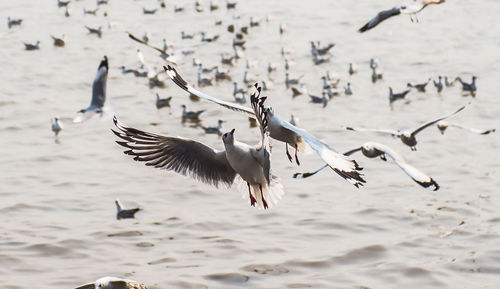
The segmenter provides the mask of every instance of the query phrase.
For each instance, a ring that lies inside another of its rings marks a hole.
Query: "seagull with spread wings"
[[[415,21],[419,22],[416,14],[423,10],[426,6],[433,4],[440,4],[445,2],[445,0],[415,0],[407,4],[403,4],[380,12],[373,18],[357,31],[361,33],[371,29],[378,25],[378,24],[391,17],[396,16],[401,14],[401,13],[410,15],[410,18],[413,22],[413,17],[415,17]]]
[[[270,137],[286,143],[286,152],[289,159],[292,163],[292,157],[288,151],[288,145],[292,146],[295,150],[295,160],[298,165],[299,163],[297,152],[304,152],[307,146],[311,147],[332,169],[343,178],[355,186],[358,187],[365,182],[359,171],[362,170],[354,160],[343,155],[337,152],[327,144],[312,135],[303,129],[296,127],[285,120],[280,118],[274,111],[272,107],[266,107],[266,117],[269,124],[268,128]],[[258,118],[252,109],[241,105],[224,101],[208,95],[197,90],[188,84],[178,73],[174,68],[169,66],[164,68],[172,80],[181,88],[187,92],[220,105],[231,110],[246,114],[250,118]]]
[[[257,91],[251,95],[251,102],[254,113],[260,126],[261,134],[261,141],[259,145],[253,146],[237,141],[234,136],[235,129],[225,133],[222,138],[226,151],[217,151],[199,142],[185,138],[165,136],[143,131],[123,125],[115,117],[114,122],[118,130],[112,130],[114,134],[123,140],[116,143],[128,149],[123,153],[134,156],[134,160],[145,162],[147,166],[172,170],[178,173],[185,174],[189,173],[192,177],[206,183],[217,186],[221,183],[231,186],[238,174],[247,183],[250,205],[266,209],[276,204],[283,194],[282,187],[271,174],[270,153],[270,146],[268,132],[267,112],[264,107],[265,97],[260,96],[261,88],[256,86]]]
[[[400,154],[389,147],[385,145],[379,143],[373,142],[368,142],[359,147],[344,153],[344,155],[350,155],[360,150],[366,157],[371,158],[379,157],[386,162],[386,155],[390,158],[411,178],[417,183],[423,187],[426,188],[433,186],[435,191],[439,189],[439,185],[429,176],[407,162],[405,158]],[[310,173],[298,173],[294,174],[293,178],[307,178],[313,175],[327,167],[325,165],[315,171]]]
[[[411,148],[411,150],[415,151],[417,142],[416,137],[418,133],[426,128],[435,124],[442,120],[446,119],[454,115],[463,110],[467,106],[463,106],[454,112],[445,116],[429,121],[423,124],[416,128],[405,129],[403,130],[382,129],[360,128],[345,127],[346,130],[354,131],[367,132],[375,132],[380,133],[391,134],[392,136],[400,138],[402,142]]]
[[[108,59],[105,55],[103,59],[100,63],[95,77],[93,81],[92,88],[92,97],[90,105],[86,108],[79,111],[79,113],[73,120],[74,123],[78,123],[88,119],[94,115],[98,113],[102,115],[103,113],[103,109],[106,98],[106,87],[109,67],[108,64]]]

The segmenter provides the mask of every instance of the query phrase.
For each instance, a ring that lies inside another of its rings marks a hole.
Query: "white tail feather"
[[[284,194],[283,187],[276,176],[272,176],[270,188],[267,185],[262,187],[262,191],[264,195],[264,198],[262,198],[259,186],[257,185],[250,185],[252,197],[256,200],[256,205],[261,209],[265,209],[264,202],[265,201],[269,209],[276,205],[281,199]],[[250,197],[248,191],[248,187],[247,182],[238,176],[236,181],[238,189],[241,193],[243,199],[247,200],[248,203],[251,204]]]

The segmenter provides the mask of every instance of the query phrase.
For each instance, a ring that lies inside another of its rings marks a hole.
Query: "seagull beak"
[[[230,133],[232,136],[234,133],[235,129],[233,128]]]

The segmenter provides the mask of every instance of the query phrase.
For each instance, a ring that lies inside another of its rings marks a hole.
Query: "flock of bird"
[[[352,158],[353,153],[360,151],[368,158],[390,159],[420,186],[437,190],[441,187],[434,179],[408,162],[401,153],[384,144],[370,141],[344,153],[339,153],[322,140],[297,125],[297,118],[292,115],[289,121],[277,114],[273,107],[267,105],[265,93],[272,94],[273,85],[272,75],[283,68],[285,73],[283,84],[293,98],[308,94],[310,102],[325,106],[334,98],[343,95],[347,97],[354,93],[351,82],[346,82],[342,90],[340,86],[341,79],[331,75],[328,71],[318,79],[318,86],[322,96],[310,94],[301,77],[293,77],[291,51],[281,48],[282,64],[267,63],[267,78],[250,74],[251,68],[257,65],[246,59],[242,81],[237,81],[227,68],[232,69],[239,64],[244,57],[245,46],[254,28],[269,25],[269,19],[245,19],[235,16],[226,29],[233,39],[229,52],[220,53],[220,64],[206,67],[201,60],[193,56],[191,69],[197,72],[197,81],[192,84],[188,83],[174,66],[180,66],[188,55],[195,56],[197,46],[210,45],[222,37],[219,33],[210,36],[208,32],[192,33],[180,31],[180,41],[191,41],[187,48],[174,50],[164,38],[161,48],[150,43],[150,37],[146,32],[141,38],[127,31],[128,39],[159,52],[163,69],[153,68],[146,62],[141,50],[137,48],[137,56],[141,65],[135,68],[120,66],[121,74],[147,79],[148,87],[160,89],[166,87],[169,79],[179,88],[179,94],[184,91],[191,101],[205,100],[245,116],[251,122],[250,126],[260,128],[260,139],[256,140],[257,145],[242,143],[235,138],[240,134],[234,129],[225,132],[221,129],[225,121],[220,118],[215,126],[205,126],[201,124],[201,116],[205,110],[189,111],[186,105],[182,104],[182,120],[191,122],[206,133],[221,136],[225,150],[218,151],[198,141],[180,137],[167,136],[145,131],[125,125],[115,116],[113,120],[115,127],[112,131],[118,139],[116,143],[125,148],[125,154],[149,166],[173,171],[215,186],[222,185],[231,186],[238,177],[245,181],[249,205],[265,209],[275,206],[284,194],[283,188],[273,170],[271,140],[285,143],[285,153],[290,162],[300,165],[299,154],[312,149],[325,164],[313,172],[295,173],[293,177],[300,179],[308,178],[328,167],[345,180],[356,187],[363,186],[366,182],[357,161]],[[462,129],[481,135],[492,133],[496,129],[482,130],[444,121],[466,109],[465,105],[452,112],[409,129],[386,129],[343,127],[348,131],[381,133],[398,138],[413,151],[416,150],[418,132],[435,125],[442,134],[450,127]],[[106,113],[106,87],[110,67],[108,57],[104,56],[100,61],[92,86],[92,98],[89,106],[78,111],[77,116],[72,119],[74,123],[84,122],[93,116]],[[435,79],[429,78],[426,82],[406,85],[408,89],[401,92],[394,92],[389,86],[389,103],[403,99],[413,90],[424,93],[428,84],[432,81],[438,94],[459,82],[463,92],[476,97],[476,75],[469,84],[458,76],[452,81],[441,75]],[[411,20],[418,22],[417,14],[430,4],[442,4],[446,0],[418,0],[381,12],[359,29],[361,33],[367,32],[389,18],[401,14],[408,14]],[[76,289],[107,288],[146,288],[133,280],[105,277],[92,283],[81,286]],[[330,60],[335,43],[322,45],[320,41],[310,41],[313,64],[326,66]],[[233,86],[231,100],[223,100],[202,92],[203,88],[225,82]],[[373,57],[370,61],[371,81],[375,83],[383,78],[379,60]],[[116,199],[117,219],[132,218],[140,209],[125,209],[120,201]],[[194,8],[197,13],[218,10],[219,5],[211,0],[208,8],[196,0]],[[157,109],[170,107],[173,97],[162,98],[157,92],[155,104]],[[61,118],[55,116],[52,121],[52,129],[57,139],[64,127]],[[143,14],[154,14],[167,7],[164,1],[159,1],[159,8],[149,9],[142,7]],[[8,28],[13,30],[17,26],[22,26],[23,20],[8,17]],[[69,1],[57,0],[57,6],[65,8],[65,17],[70,17]],[[96,28],[85,26],[89,33],[103,38],[102,26]],[[83,13],[95,15],[100,5],[106,5],[107,1],[97,0],[97,8],[93,10],[84,9]],[[349,75],[358,74],[358,66],[353,62],[346,69]],[[34,44],[24,43],[26,50],[40,50],[40,40]],[[55,46],[65,47],[64,38],[52,37]],[[226,10],[236,10],[237,2],[226,1]],[[279,35],[286,34],[288,29],[285,24],[279,24]],[[174,6],[173,13],[182,13],[187,7]],[[223,26],[222,21],[217,20],[214,26]],[[246,106],[248,95],[250,106]]]

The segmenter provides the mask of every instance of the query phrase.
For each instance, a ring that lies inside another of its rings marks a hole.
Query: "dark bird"
[[[117,209],[117,216],[116,216],[118,220],[123,219],[130,218],[134,218],[136,213],[142,209],[138,208],[130,209],[125,209],[118,199],[116,199],[115,202]]]
[[[171,96],[167,98],[160,98],[159,94],[157,92],[156,94],[157,97],[156,102],[156,108],[159,109],[163,108],[164,107],[170,107],[170,101],[172,100],[172,96]]]
[[[12,26],[17,26],[21,25],[21,24],[23,20],[21,19],[11,19],[9,16],[8,19],[8,26],[9,30]]]
[[[426,88],[427,84],[431,81],[431,78],[429,78],[426,83],[415,84],[407,83],[407,87],[416,89],[418,92],[422,92],[422,93],[426,92]]]
[[[185,120],[193,120],[198,121],[200,120],[199,117],[205,110],[193,111],[187,111],[186,106],[184,105],[180,106],[183,108],[182,115],[182,119]]]
[[[100,25],[97,29],[86,26],[85,26],[87,30],[88,30],[90,34],[96,34],[100,39],[102,36],[102,28]]]
[[[393,91],[391,87],[389,87],[389,99],[390,103],[392,103],[397,100],[401,100],[405,98],[405,97],[410,91],[409,89],[400,93],[393,93]]]
[[[40,41],[37,41],[36,44],[24,43],[25,47],[25,50],[39,50],[40,46],[39,48]]]
[[[222,135],[221,128],[222,130],[222,123],[225,121],[221,120],[218,120],[218,125],[214,127],[207,127],[201,126],[203,130],[204,130],[206,134],[215,134]]]
[[[53,41],[54,46],[60,47],[64,47],[65,45],[65,41],[63,40],[64,36],[63,34],[62,38],[58,38],[54,36],[51,35],[51,36],[54,41],[54,43]]]
[[[456,77],[455,81],[456,80],[460,82],[462,86],[462,91],[467,92],[468,92],[472,95],[471,96],[475,97],[476,87],[476,81],[477,77],[476,76],[472,76],[472,81],[471,83],[467,83],[463,81],[460,77]]]
[[[444,88],[442,80],[442,76],[440,76],[442,75],[438,76],[438,81],[433,80],[434,87],[436,88],[438,93],[440,93],[443,89]]]
[[[149,10],[145,8],[143,8],[143,14],[147,14],[151,15],[155,14],[158,9],[157,8],[150,10]]]

